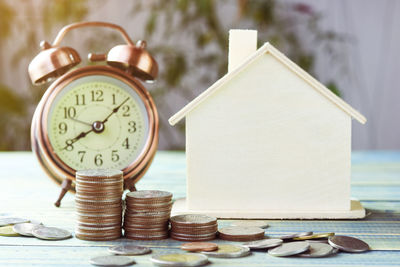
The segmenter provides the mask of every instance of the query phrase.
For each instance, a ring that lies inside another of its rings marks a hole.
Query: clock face
[[[118,79],[102,75],[90,75],[76,79],[64,87],[54,99],[49,109],[46,128],[51,146],[56,155],[66,164],[73,169],[77,170],[97,168],[104,168],[123,169],[133,162],[139,157],[146,145],[149,134],[149,122],[147,110],[141,98],[130,85]]]

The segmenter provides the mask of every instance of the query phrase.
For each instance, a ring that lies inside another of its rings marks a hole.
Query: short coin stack
[[[98,169],[96,170],[84,170],[76,172],[76,193],[75,198],[77,217],[77,222],[75,232],[76,237],[80,239],[96,241],[118,239],[121,235],[122,213],[123,174],[122,171],[109,169],[105,170]]]
[[[156,240],[168,238],[169,222],[172,205],[172,193],[164,191],[152,190],[142,190],[140,191],[130,192],[126,194],[126,206],[124,220],[125,237],[137,240]]]
[[[189,214],[185,215],[179,215],[171,217],[171,238],[181,241],[188,241],[192,242],[199,241],[206,241],[215,239],[218,228],[217,220],[216,218],[204,215]]]

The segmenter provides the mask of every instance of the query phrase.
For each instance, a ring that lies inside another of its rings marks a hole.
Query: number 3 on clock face
[[[75,170],[95,168],[108,168],[123,169],[138,158],[145,146],[149,133],[149,120],[144,102],[137,92],[127,84],[120,80],[112,77],[100,75],[89,75],[77,79],[67,84],[54,99],[50,105],[46,121],[46,127],[50,144],[59,159]]]

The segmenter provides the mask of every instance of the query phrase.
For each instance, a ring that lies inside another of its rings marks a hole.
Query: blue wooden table
[[[212,266],[367,266],[400,266],[400,152],[354,152],[352,159],[352,197],[360,199],[369,214],[366,219],[353,221],[347,220],[271,220],[265,234],[272,237],[299,231],[330,232],[353,236],[364,240],[370,244],[372,251],[360,254],[341,253],[333,257],[317,259],[291,258],[279,258],[270,256],[264,252],[255,252],[250,256],[237,259],[210,259]],[[72,193],[64,198],[61,209],[52,205],[59,193],[59,187],[44,175],[31,152],[1,152],[0,157],[0,217],[11,216],[20,216],[40,221],[49,226],[58,226],[74,232],[74,201]],[[75,238],[61,241],[47,241],[26,237],[0,237],[0,266],[24,266],[28,265],[47,266],[89,266],[89,259],[94,256],[107,254],[107,247],[117,244],[134,242],[134,243],[152,247],[154,253],[180,252],[179,245],[183,243],[170,239],[159,241],[133,241],[122,238],[116,241],[100,242],[83,241]],[[158,189],[172,192],[175,198],[184,197],[186,185],[185,176],[185,157],[183,152],[169,152],[159,151],[153,164],[146,175],[137,185],[138,189]],[[149,260],[150,255],[135,256],[136,266],[152,266]],[[221,220],[218,225],[227,226],[233,221]],[[217,240],[220,243],[226,242]]]

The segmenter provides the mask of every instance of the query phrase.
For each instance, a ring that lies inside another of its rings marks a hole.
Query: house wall
[[[202,210],[221,210],[230,211],[239,210],[303,211],[350,210],[351,118],[345,113],[270,55],[266,54],[251,65],[243,72],[235,77],[186,116],[186,137],[188,184],[187,200],[189,209]]]

